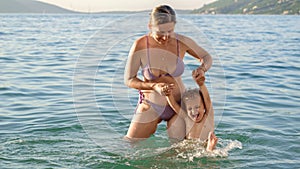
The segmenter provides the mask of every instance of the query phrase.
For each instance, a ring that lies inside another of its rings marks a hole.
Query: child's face
[[[196,96],[192,99],[188,100],[185,102],[186,107],[187,111],[186,109],[189,118],[193,120],[193,121],[197,123],[201,121],[204,115],[205,111],[205,110],[202,98],[200,96]]]

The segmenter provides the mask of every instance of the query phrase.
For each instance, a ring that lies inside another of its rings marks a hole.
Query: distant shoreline
[[[291,6],[286,7],[282,6],[278,6],[275,2],[267,7],[265,2],[260,1],[255,4],[253,4],[254,1],[250,0],[238,1],[228,0],[229,3],[225,3],[224,1],[216,1],[197,9],[191,10],[175,9],[178,14],[186,14],[209,15],[300,15],[300,2],[293,0],[295,3],[291,5],[290,1],[282,1],[282,5],[284,3]],[[10,13],[19,14],[31,14],[35,13],[40,14],[125,14],[149,12],[152,10],[125,11],[113,11],[85,12],[66,9],[58,6],[38,1],[32,0],[0,0],[0,14],[6,14]]]
[[[92,15],[113,14],[130,14],[145,13],[142,11],[138,11],[134,12],[130,11],[131,12],[127,12],[123,11],[125,12],[95,12],[87,13],[83,12],[73,13],[46,13],[48,12],[42,13],[36,13],[38,12],[32,13],[28,12],[22,13],[21,12],[15,13],[11,12],[7,13],[2,12],[0,15]],[[291,14],[287,15],[281,14],[208,14],[190,13],[179,13],[179,15],[196,15],[201,16],[199,15],[206,16],[299,16],[299,14]]]

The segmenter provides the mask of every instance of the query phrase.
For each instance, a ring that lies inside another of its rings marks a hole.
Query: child
[[[215,147],[217,143],[218,138],[214,135],[214,113],[210,97],[207,89],[204,82],[198,83],[200,82],[196,81],[199,86],[200,86],[200,90],[196,89],[189,90],[184,93],[182,99],[182,107],[178,104],[171,93],[166,96],[169,104],[179,116],[180,116],[184,119],[186,126],[186,139],[194,139],[207,140],[207,151],[212,151]]]

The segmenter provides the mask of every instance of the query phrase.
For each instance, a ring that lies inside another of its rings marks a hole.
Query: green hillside
[[[32,0],[0,0],[0,13],[74,13],[73,11],[67,10],[56,6],[41,2]]]
[[[208,14],[300,14],[300,0],[219,0],[217,1],[212,3],[204,6],[201,8],[193,11],[193,13]]]

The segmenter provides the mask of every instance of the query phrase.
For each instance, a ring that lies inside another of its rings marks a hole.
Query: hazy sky
[[[168,4],[177,9],[194,9],[199,8],[204,4],[206,4],[210,2],[217,1],[215,0],[38,0],[40,1],[49,3],[57,5],[61,7],[73,10],[87,12],[111,11],[122,10],[120,11],[127,10],[140,10],[151,9],[156,6],[160,4]]]

